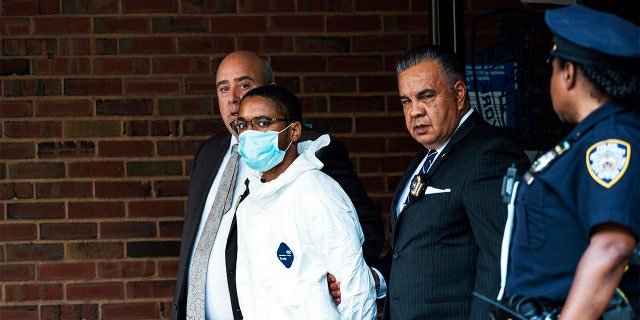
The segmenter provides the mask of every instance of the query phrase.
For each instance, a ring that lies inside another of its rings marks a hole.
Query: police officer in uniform
[[[638,313],[637,299],[630,303],[626,296],[636,294],[640,285],[636,267],[631,263],[640,234],[640,117],[638,113],[638,73],[640,69],[640,31],[637,25],[613,15],[593,10],[579,4],[546,11],[545,20],[554,35],[550,61],[553,68],[550,87],[553,108],[561,120],[576,124],[572,132],[554,148],[538,159],[516,184],[510,205],[514,210],[512,225],[507,225],[503,247],[503,260],[507,261],[504,287],[499,300],[504,309],[493,307],[492,312],[497,319],[504,318],[505,310],[517,313],[506,317],[522,319],[633,319]]]

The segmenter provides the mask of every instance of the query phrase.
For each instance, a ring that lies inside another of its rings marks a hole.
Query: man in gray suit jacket
[[[407,128],[412,137],[425,147],[413,159],[401,180],[392,199],[391,218],[391,249],[379,265],[388,287],[383,318],[387,320],[430,319],[487,319],[486,309],[473,295],[474,290],[486,296],[497,296],[501,277],[499,265],[501,241],[507,213],[500,196],[502,180],[507,168],[514,162],[521,173],[531,164],[522,150],[501,128],[491,126],[471,107],[466,87],[464,66],[454,54],[436,46],[427,46],[411,50],[399,59],[397,66],[399,93],[403,108]]]

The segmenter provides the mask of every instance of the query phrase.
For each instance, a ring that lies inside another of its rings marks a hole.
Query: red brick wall
[[[1,0],[0,37],[0,319],[160,319],[168,317],[176,273],[182,221],[187,200],[188,178],[192,156],[202,140],[224,129],[215,100],[213,75],[220,58],[236,48],[257,51],[270,59],[279,83],[297,92],[305,104],[305,119],[318,129],[338,136],[347,144],[354,165],[371,197],[380,205],[387,220],[390,197],[417,145],[406,133],[393,70],[396,58],[412,46],[429,43],[430,13],[428,0],[373,1],[369,0],[309,1],[283,0],[242,1],[230,0]],[[492,8],[485,6],[474,8],[469,0],[464,3],[469,15],[479,14]],[[518,0],[504,0],[493,6],[522,6]]]

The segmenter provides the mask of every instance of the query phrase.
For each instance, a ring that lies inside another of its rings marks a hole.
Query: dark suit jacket
[[[450,192],[426,194],[420,199],[408,204],[397,217],[396,208],[401,192],[413,175],[414,171],[426,154],[426,149],[417,153],[398,185],[391,204],[391,250],[383,259],[388,265],[381,265],[381,271],[389,283],[383,318],[387,320],[462,319],[488,319],[487,310],[471,294],[476,291],[490,297],[497,296],[500,282],[500,248],[507,212],[500,196],[502,180],[507,168],[515,162],[521,171],[529,167],[529,161],[525,154],[500,128],[492,126],[485,122],[476,111],[456,131],[447,145],[438,156],[429,170],[430,186],[439,189],[450,189]]]
[[[188,270],[196,236],[201,220],[202,214],[208,193],[222,161],[223,157],[230,145],[231,133],[225,132],[212,137],[207,140],[201,145],[194,158],[190,177],[190,186],[187,210],[184,221],[176,287],[171,313],[171,320],[186,318],[186,302],[188,275]],[[351,199],[356,209],[365,238],[363,249],[364,256],[367,263],[372,263],[378,259],[385,240],[384,231],[379,209],[371,200],[365,191],[350,162],[346,148],[339,140],[332,138],[329,145],[319,150],[316,155],[324,164],[322,171],[326,173],[339,183]],[[227,274],[233,310],[235,319],[242,319],[237,297],[235,282],[235,270],[237,251],[237,235],[234,218],[226,249]],[[303,130],[301,141],[316,139],[320,134],[311,130]]]

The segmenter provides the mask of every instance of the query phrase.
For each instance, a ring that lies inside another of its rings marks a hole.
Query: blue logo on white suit
[[[279,247],[277,251],[277,257],[282,264],[287,268],[290,268],[292,264],[294,259],[294,255],[290,248],[283,242],[282,242]]]
[[[629,164],[631,149],[630,144],[624,141],[616,139],[608,139],[596,143],[589,148],[586,153],[586,162],[589,174],[598,183],[606,188],[610,188],[624,175]]]

